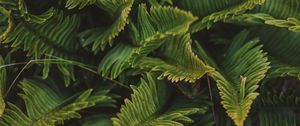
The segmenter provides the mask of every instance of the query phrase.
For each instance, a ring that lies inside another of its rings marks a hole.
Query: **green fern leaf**
[[[279,110],[271,112],[267,111],[263,111],[259,112],[258,116],[259,118],[259,125],[262,126],[275,126],[273,125],[282,126],[297,126],[296,122],[297,118],[295,113],[293,111],[286,109],[288,110]]]
[[[133,43],[138,46],[136,47],[129,45],[121,44],[116,47],[108,53],[108,54],[101,62],[98,69],[103,75],[107,75],[111,72],[111,77],[114,78],[118,76],[123,70],[127,68],[131,65],[136,66],[141,59],[146,56],[152,51],[156,49],[162,45],[165,40],[169,37],[185,33],[188,29],[190,24],[198,18],[193,16],[189,13],[178,9],[179,8],[165,7],[161,6],[155,7],[150,8],[150,15],[146,10],[146,6],[143,4],[139,6],[138,21],[138,28],[140,33]],[[117,56],[119,58],[114,58]]]
[[[12,47],[23,48],[24,51],[27,51],[27,54],[35,59],[42,58],[45,54],[62,58],[69,59],[75,59],[79,57],[72,55],[73,54],[80,49],[80,45],[76,39],[76,32],[79,26],[80,20],[79,16],[75,15],[69,17],[65,16],[61,13],[46,22],[41,24],[34,23],[30,23],[22,22],[18,24],[5,41],[5,43],[12,43]],[[57,65],[64,76],[66,86],[70,85],[70,79],[74,80],[74,76],[72,72],[72,66],[64,64],[59,64]],[[48,78],[47,77],[49,70],[50,64],[46,62],[44,72],[44,78]]]
[[[244,1],[242,0],[206,0],[175,0],[176,4],[181,8],[191,11],[193,14],[198,16],[202,18],[211,14],[218,11],[226,9],[228,7],[236,5],[242,2],[240,1]]]
[[[205,17],[200,21],[196,22],[191,28],[190,31],[192,32],[196,32],[206,27],[209,28],[211,27],[213,23],[230,18],[236,15],[242,14],[243,13],[248,10],[250,10],[257,6],[257,5],[261,5],[266,1],[264,0],[243,0],[243,1],[237,4],[230,7],[224,9],[220,11],[215,12]]]
[[[97,103],[95,102],[103,101],[102,99],[92,98],[91,94],[93,90],[88,90],[78,95],[75,95],[68,98],[68,97],[62,95],[56,90],[51,89],[50,87],[45,84],[35,81],[26,79],[22,81],[20,86],[25,93],[19,94],[25,102],[27,113],[22,112],[18,107],[10,103],[8,104],[9,108],[5,110],[6,114],[3,117],[3,122],[1,123],[6,123],[10,125],[17,126],[54,126],[55,124],[71,118],[80,118],[79,110],[93,106]]]
[[[83,42],[83,46],[87,46],[93,42],[92,50],[96,53],[97,52],[101,49],[103,50],[106,46],[107,44],[112,45],[113,39],[118,36],[121,31],[125,29],[126,24],[128,24],[128,17],[131,10],[131,8],[133,4],[133,0],[100,0],[95,4],[97,5],[104,10],[109,13],[114,20],[115,20],[113,24],[103,31],[104,30],[96,29],[91,29],[84,32],[80,35]],[[90,30],[95,31],[93,32],[89,32]]]
[[[227,17],[226,22],[242,24],[263,24],[270,25],[278,27],[288,28],[291,31],[296,32],[300,32],[300,23],[299,19],[300,15],[298,14],[299,10],[298,9],[296,9],[300,7],[300,5],[297,0],[291,0],[283,1],[279,0],[276,0],[272,1],[267,1],[263,4],[260,6],[258,6],[254,9],[248,13],[240,15],[234,16],[236,17],[228,18]],[[286,7],[286,6],[290,6],[289,7]],[[290,7],[291,4],[292,6]]]
[[[91,5],[97,2],[97,0],[79,0],[81,1],[75,0],[68,0],[65,6],[66,8],[71,9],[75,8],[75,7],[79,6],[79,9],[82,9],[86,6]]]
[[[140,26],[142,33],[146,33],[147,32],[149,34],[142,34],[140,39],[139,42],[141,45],[134,53],[129,59],[132,63],[134,65],[143,57],[147,56],[149,53],[162,45],[164,41],[163,40],[169,37],[184,33],[188,30],[190,25],[196,20],[197,20],[197,17],[194,17],[191,13],[181,10],[177,8],[167,7],[158,6],[156,7],[152,7],[150,10],[150,21],[153,21],[152,26],[148,25],[145,25],[141,24]],[[140,6],[141,20],[143,21],[138,21],[140,22],[144,22],[143,18],[144,16],[147,23],[147,18],[146,18],[148,15],[146,11],[146,9],[144,5]],[[146,28],[142,29],[143,26],[146,26]]]
[[[2,19],[7,20],[7,25],[8,23],[6,30],[1,34],[0,35],[0,43],[6,39],[9,34],[12,30],[13,24],[13,20],[11,15],[11,11],[9,11],[4,8],[0,6],[0,13],[2,13],[2,15],[0,15]],[[5,16],[7,19],[4,19]],[[2,20],[0,23],[2,24]],[[2,31],[1,28],[0,31]]]
[[[271,60],[271,68],[268,73],[267,77],[270,78],[281,77],[285,77],[290,76],[298,78],[300,81],[300,67],[294,66],[287,64],[285,64],[275,60]]]
[[[32,22],[40,24],[43,23],[49,19],[54,15],[55,11],[51,8],[42,14],[40,15],[34,15],[29,13],[27,9],[27,7],[24,0],[17,0],[17,7],[13,7],[18,9],[18,12],[20,12],[20,16],[28,22]]]
[[[101,72],[102,76],[109,76],[113,78],[116,78],[119,74],[130,66],[129,62],[127,61],[129,56],[132,55],[136,47],[125,44],[120,44],[115,47],[109,52],[107,54],[103,59],[99,65],[98,70],[99,71]]]
[[[206,22],[213,21],[213,22],[220,21],[220,20],[228,18],[228,17],[236,15],[242,13],[247,10],[251,10],[252,9],[258,5],[260,5],[264,4],[265,0],[244,0],[244,1],[237,5],[221,11],[214,13],[213,13],[208,16],[204,18],[202,22]]]
[[[256,46],[258,40],[254,40],[247,43],[234,53],[231,55],[227,55],[224,62],[223,67],[224,69],[222,73],[216,72],[212,72],[211,75],[216,82],[217,82],[217,86],[220,92],[219,93],[221,97],[222,101],[221,102],[226,111],[230,118],[234,121],[237,126],[243,126],[246,119],[250,110],[252,104],[254,100],[259,94],[255,91],[258,87],[258,83],[263,79],[269,67],[269,62],[267,62],[266,53],[263,53],[261,49],[262,46]],[[234,44],[231,46],[238,45],[240,44]],[[238,42],[244,42],[242,41],[235,41]]]
[[[287,90],[283,87],[290,85],[283,82],[274,80],[271,80],[264,84],[263,88],[262,86],[263,91],[259,97],[257,99],[256,103],[255,103],[257,107],[257,114],[259,121],[260,126],[272,126],[276,125],[281,126],[297,126],[297,122],[298,118],[297,113],[298,106],[300,105],[299,98],[297,91],[299,88],[299,86],[297,86]]]
[[[257,6],[253,11],[253,12],[258,13],[266,13],[276,18],[283,19],[291,18],[292,17],[298,19],[300,18],[299,10],[300,4],[298,0],[284,0],[286,1],[278,0],[271,0],[273,1],[266,0],[264,4],[261,6]]]
[[[43,23],[49,19],[53,16],[55,12],[53,8],[48,9],[47,11],[40,15],[34,15],[29,13],[27,7],[27,6],[24,0],[2,0],[1,2],[0,0],[0,5],[3,6],[8,7],[5,9],[12,11],[14,18],[20,19],[19,18],[23,19],[27,22],[31,22],[40,24]]]
[[[256,31],[256,35],[260,37],[262,41],[263,44],[266,45],[266,49],[270,54],[273,57],[277,60],[281,61],[284,63],[289,64],[295,66],[299,66],[300,60],[300,56],[299,58],[300,53],[299,49],[300,45],[300,43],[297,38],[299,35],[300,37],[300,33],[294,33],[289,31],[285,29],[281,29],[272,27],[261,27],[260,29]],[[264,37],[263,35],[257,35],[261,33],[264,33]],[[268,36],[273,36],[270,38]],[[270,39],[267,40],[267,37]],[[284,41],[284,43],[281,42]]]
[[[148,68],[152,70],[150,71],[157,71],[162,72],[160,79],[161,78],[166,77],[170,80],[174,82],[177,82],[181,80],[192,82],[200,78],[206,73],[213,71],[214,69],[206,65],[192,52],[191,43],[192,42],[189,34],[185,34],[187,35],[179,35],[171,38],[167,40],[169,42],[161,49],[165,51],[162,52],[163,57],[162,59],[154,58],[144,58],[142,59],[140,64],[138,65],[142,68]]]
[[[2,117],[4,110],[6,105],[4,99],[5,91],[6,79],[6,75],[7,73],[5,68],[1,66],[5,64],[3,59],[1,55],[0,57],[0,117]]]
[[[142,126],[140,125],[147,126],[157,125],[172,126],[183,126],[182,122],[192,122],[192,120],[186,116],[196,113],[200,110],[197,108],[184,108],[166,112],[160,114],[159,111],[162,107],[164,103],[164,98],[166,98],[166,94],[164,94],[164,89],[166,89],[165,84],[163,83],[156,82],[150,74],[148,74],[146,79],[142,79],[139,87],[133,86],[132,85],[133,93],[131,96],[131,100],[125,98],[125,105],[122,106],[120,111],[115,118],[112,118],[113,124],[116,126]]]
[[[87,118],[82,121],[82,123],[83,121],[82,126],[113,126],[113,125],[112,121],[111,121],[109,116],[102,114],[97,114],[99,115],[94,115]]]
[[[54,18],[42,24],[30,23],[29,24],[24,22],[19,23],[5,42],[8,43],[12,43],[12,47],[23,47],[24,51],[28,51],[28,55],[32,56],[36,59],[41,57],[43,54],[47,54],[56,56],[60,56],[68,53],[63,52],[71,52],[79,48],[79,44],[75,43],[74,44],[75,36],[74,32],[77,31],[80,20],[76,15],[70,17],[66,17],[61,13]]]
[[[284,28],[288,28],[288,30],[295,32],[300,32],[300,21],[294,18],[281,19],[277,19],[274,17],[268,14],[262,13],[256,13],[254,14],[248,13],[240,15],[239,15],[225,21],[225,22],[241,24],[249,24],[254,25],[252,24],[260,25],[264,25],[262,24],[269,25]]]

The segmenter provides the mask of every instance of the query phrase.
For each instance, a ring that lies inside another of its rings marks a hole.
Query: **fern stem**
[[[19,77],[28,66],[33,63],[44,63],[48,61],[49,63],[53,63],[53,62],[50,61],[59,61],[61,60],[53,59],[37,59],[35,60],[30,60],[30,61],[26,63],[27,62],[20,63],[16,63],[5,65],[4,66],[4,67],[19,65],[21,65],[25,64],[25,65],[17,75],[10,86],[9,87],[7,91],[4,96],[5,97],[6,97],[12,88],[15,84],[17,80]],[[3,68],[3,66],[1,66],[0,67],[1,68]],[[60,62],[55,62],[55,63],[59,63]]]

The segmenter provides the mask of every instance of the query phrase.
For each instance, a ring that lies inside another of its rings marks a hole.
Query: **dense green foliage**
[[[0,126],[139,126],[291,126],[300,126],[300,121],[300,10],[300,0],[0,0]]]

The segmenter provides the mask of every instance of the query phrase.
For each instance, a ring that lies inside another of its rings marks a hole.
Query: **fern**
[[[162,45],[162,41],[165,41],[168,37],[183,33],[187,31],[189,26],[196,18],[189,13],[180,10],[176,8],[166,7],[158,6],[160,7],[153,7],[150,11],[150,15],[146,12],[145,5],[140,5],[139,10],[138,25],[141,32],[138,38],[134,42],[140,46],[137,47],[124,45],[120,44],[114,49],[110,51],[108,57],[105,57],[101,62],[99,66],[99,71],[103,73],[102,75],[108,75],[109,72],[113,78],[116,78],[124,69],[129,67],[130,64],[136,66],[141,59],[146,56],[152,51],[156,49]],[[164,22],[165,25],[161,25],[160,22]],[[116,55],[119,55],[120,58],[115,58]],[[110,70],[112,66],[114,69]],[[149,22],[153,20],[153,23]],[[110,60],[114,58],[116,60]],[[105,65],[109,63],[110,65]]]
[[[113,24],[109,27],[103,31],[99,29],[96,30],[97,35],[88,33],[95,33],[95,31],[91,32],[89,32],[90,30],[87,31],[81,34],[81,38],[83,39],[83,46],[86,46],[90,44],[94,41],[94,43],[92,47],[93,52],[97,52],[101,49],[103,50],[107,44],[108,44],[112,45],[113,39],[119,35],[119,34],[124,28],[128,22],[128,18],[133,2],[133,0],[99,0],[96,4],[101,8],[109,13],[114,20],[115,20]],[[90,29],[93,30],[95,29]]]
[[[75,8],[75,7],[79,6],[79,9],[81,9],[85,7],[86,6],[93,4],[97,2],[97,0],[88,0],[84,1],[72,0],[68,0],[65,6],[66,8],[71,9]]]
[[[257,43],[257,41],[253,40],[243,46],[238,50],[237,50],[231,55],[226,56],[223,65],[223,69],[222,73],[218,72],[212,72],[211,75],[217,83],[217,86],[220,91],[219,93],[221,97],[222,101],[221,102],[226,111],[230,118],[234,121],[237,126],[243,126],[252,104],[254,100],[259,94],[255,91],[258,87],[259,81],[263,79],[268,69],[269,62],[267,62],[266,54],[261,51],[261,46],[255,46]],[[234,41],[240,43],[244,41]],[[240,33],[241,36],[246,33]],[[236,45],[236,43],[233,43],[232,46]],[[221,74],[225,72],[227,74]]]
[[[294,33],[289,31],[285,29],[282,29],[270,27],[263,27],[256,31],[257,34],[265,32],[264,33],[268,36],[273,36],[272,38],[268,39],[266,37],[262,36],[260,36],[262,42],[265,46],[265,50],[269,52],[272,57],[276,60],[278,60],[283,63],[286,64],[288,64],[295,67],[299,67],[300,60],[299,57],[300,51],[299,53],[298,47],[300,47],[298,42],[297,37],[299,34],[300,33]],[[286,43],[282,43],[283,40]]]
[[[300,21],[294,18],[282,19],[277,19],[273,17],[268,14],[262,13],[256,13],[254,14],[244,14],[237,16],[232,19],[229,19],[228,23],[229,22],[235,23],[250,24],[254,24],[258,25],[265,24],[278,27],[287,28],[288,28],[288,30],[295,32],[300,32],[299,27],[300,29]]]
[[[293,17],[299,19],[299,10],[297,9],[300,5],[298,1],[296,0],[285,0],[287,1],[276,0],[270,1],[266,0],[266,2],[261,6],[259,6],[252,11],[257,12],[265,13],[269,14],[277,18],[281,18],[283,19]],[[289,6],[292,5],[294,6]]]
[[[259,115],[260,122],[260,126],[271,126],[275,125],[284,126],[296,126],[296,116],[293,112],[285,110],[283,111],[278,110],[280,111],[274,112],[261,112]]]
[[[43,23],[53,16],[54,12],[53,8],[48,9],[47,11],[40,15],[34,15],[29,13],[25,2],[24,0],[2,0],[0,3],[1,6],[5,6],[11,10],[16,11],[12,13],[14,13],[14,17],[23,19],[24,20],[27,22],[32,22],[41,24],[42,23]]]
[[[95,115],[88,118],[83,121],[82,126],[113,126],[112,122],[108,116],[101,114],[97,115]]]
[[[295,126],[300,125],[298,113],[299,109],[300,51],[300,29],[299,0],[124,0],[0,0],[0,126],[75,126],[79,125],[88,126],[154,126],[158,125],[162,126],[214,126]]]
[[[213,0],[215,1],[207,0],[198,1],[190,0],[178,0],[176,1],[178,6],[187,10],[189,10],[194,14],[199,16],[202,17],[208,16],[210,14],[214,13],[214,12],[222,10],[228,7],[228,6],[232,6],[240,3],[242,1],[240,0]]]
[[[188,29],[190,24],[196,20],[197,18],[192,15],[193,14],[177,9],[179,8],[163,7],[152,7],[150,10],[150,14],[151,18],[148,20],[153,21],[152,27],[151,25],[147,25],[141,24],[139,25],[146,26],[148,26],[144,29],[140,27],[141,31],[145,34],[140,36],[142,37],[139,40],[140,45],[141,43],[141,47],[136,50],[130,60],[132,60],[134,65],[141,57],[148,55],[150,51],[151,51],[159,47],[162,43],[158,44],[155,44],[159,42],[157,41],[161,41],[165,38],[183,33],[185,33]],[[140,12],[141,10],[141,18],[145,18],[145,19],[147,23],[147,14],[144,7],[141,7]],[[142,19],[140,19],[139,22],[143,22]],[[152,30],[155,29],[157,30]]]
[[[0,36],[0,42],[4,41],[7,37],[11,31],[12,29],[13,23],[11,15],[11,12],[7,10],[4,8],[0,7],[0,11],[4,17],[5,16],[7,19],[8,25],[6,29]],[[2,22],[1,23],[2,25]]]
[[[173,125],[184,126],[180,121],[188,122],[192,122],[192,120],[186,116],[196,113],[200,110],[197,108],[184,108],[173,111],[170,111],[162,113],[158,113],[162,107],[164,103],[164,98],[166,97],[161,90],[165,89],[164,84],[162,83],[156,82],[150,74],[148,74],[146,79],[142,79],[139,87],[133,86],[132,87],[134,93],[131,96],[132,100],[125,99],[125,105],[121,109],[119,114],[117,114],[117,118],[112,118],[114,126],[130,125],[131,126],[146,125],[144,126],[152,125],[156,125],[175,126]]]
[[[18,47],[22,48],[26,51],[28,51],[28,55],[33,57],[35,59],[42,58],[45,54],[71,59],[75,57],[70,54],[72,54],[81,48],[79,48],[79,43],[76,43],[76,37],[75,39],[76,34],[73,34],[77,31],[80,21],[77,15],[72,15],[74,16],[64,18],[64,15],[60,12],[56,17],[42,24],[30,23],[23,22],[18,24],[14,30],[12,34],[9,35],[5,42],[6,43],[12,43],[12,47]],[[69,85],[70,79],[74,80],[74,76],[72,72],[67,72],[73,69],[63,64],[57,65],[64,75],[66,84]],[[47,78],[48,73],[50,65],[51,64],[45,63],[44,78]],[[63,70],[68,68],[70,70]]]
[[[78,29],[78,25],[80,22],[79,18],[75,15],[70,17],[66,17],[64,21],[64,15],[61,13],[54,18],[42,24],[29,23],[21,23],[17,25],[13,32],[6,41],[6,43],[13,42],[12,46],[17,47],[23,46],[24,50],[28,51],[28,55],[32,56],[35,58],[40,58],[44,54],[48,54],[57,56],[61,56],[68,53],[63,52],[71,52],[79,48],[78,44],[74,43],[75,38],[74,37],[74,32]],[[25,32],[27,34],[21,34]]]
[[[102,73],[102,76],[109,76],[113,78],[116,78],[119,74],[130,66],[129,62],[125,62],[128,60],[128,56],[129,56],[133,53],[135,48],[132,46],[124,44],[119,44],[110,51],[103,59],[99,65],[98,70],[99,71]],[[120,55],[121,54],[123,55]]]
[[[189,35],[179,35],[181,36],[176,36],[169,39],[169,43],[168,44],[167,42],[163,49],[165,51],[161,53],[165,56],[161,59],[155,58],[145,58],[141,60],[140,67],[145,68],[143,67],[149,68],[153,71],[161,71],[162,73],[160,78],[167,76],[170,81],[178,82],[180,80],[184,80],[192,82],[202,77],[205,73],[213,71],[214,69],[210,67],[205,65],[192,51],[191,48],[191,40]]]
[[[273,60],[271,66],[271,68],[268,74],[268,78],[285,77],[290,76],[298,78],[300,81],[300,68],[298,67],[287,64],[282,63],[275,60]]]
[[[6,105],[4,100],[5,92],[6,79],[7,73],[6,69],[2,67],[2,68],[0,67],[0,117],[2,116]],[[3,59],[0,55],[0,66],[1,66],[5,64]]]
[[[25,103],[27,112],[26,114],[19,108],[15,105],[11,103],[8,104],[9,108],[5,110],[7,114],[3,118],[2,124],[8,125],[37,126],[45,125],[50,126],[54,126],[55,124],[68,119],[75,118],[79,118],[82,116],[76,111],[86,108],[90,107],[95,105],[98,100],[96,99],[91,100],[92,96],[91,97],[92,90],[88,90],[83,92],[78,95],[72,96],[68,98],[62,95],[58,94],[56,90],[54,90],[42,83],[27,79],[26,79],[21,82],[20,89],[21,87],[24,92],[25,93],[19,94],[23,99]]]
[[[300,88],[297,86],[292,89],[286,89],[290,91],[288,91],[282,90],[282,87],[286,86],[285,84],[280,81],[274,83],[272,80],[265,84],[265,87],[263,87],[264,91],[265,90],[258,98],[258,102],[257,100],[256,104],[258,107],[257,115],[259,120],[259,125],[262,126],[269,126],[273,125],[286,126],[286,125],[291,126],[296,126],[297,124],[298,117],[295,111],[296,110],[298,109],[299,103],[299,97],[295,92],[295,91]],[[267,85],[272,87],[267,88],[266,89]]]
[[[237,3],[237,2],[233,0],[228,2],[227,1],[221,2],[215,2],[218,3],[222,6],[219,7],[226,6],[229,2],[229,5],[232,1],[232,3],[236,3],[236,5],[232,5],[232,6],[219,11],[218,10],[218,9],[216,10],[217,12],[215,12],[205,17],[200,21],[199,21],[193,25],[193,27],[189,30],[192,32],[196,32],[206,27],[209,28],[211,27],[213,23],[235,16],[245,12],[245,11],[250,10],[257,6],[257,5],[261,5],[266,1],[264,0],[245,0],[241,2]],[[213,5],[214,3],[209,3],[211,4]],[[210,4],[208,3],[206,3],[206,4]],[[192,4],[191,2],[190,4]],[[204,1],[203,2],[205,3]]]
[[[225,9],[223,10],[212,14],[207,17],[206,17],[201,21],[204,22],[208,22],[208,25],[210,21],[217,22],[215,21],[220,21],[220,20],[228,18],[228,17],[236,15],[245,11],[253,9],[257,5],[261,5],[266,1],[264,0],[246,0],[242,2],[236,6],[230,7],[232,8]]]

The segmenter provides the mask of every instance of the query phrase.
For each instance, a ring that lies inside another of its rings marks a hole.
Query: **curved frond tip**
[[[205,74],[214,71],[214,68],[208,66],[195,55],[192,50],[191,45],[192,41],[189,34],[185,34],[187,35],[178,35],[167,40],[165,40],[169,42],[165,44],[162,49],[163,51],[161,52],[163,56],[160,60],[160,58],[154,58],[146,57],[148,58],[143,58],[138,66],[144,69],[149,69],[152,71],[158,71],[162,73],[159,78],[168,77],[166,78],[170,80],[173,82],[177,82],[183,80],[190,82],[194,82]]]
[[[197,108],[186,108],[178,109],[171,111],[160,113],[160,110],[165,103],[166,94],[162,93],[166,90],[165,84],[154,80],[151,74],[147,74],[147,78],[141,80],[141,83],[139,87],[133,86],[132,85],[133,93],[131,96],[131,100],[125,98],[125,103],[121,108],[120,113],[117,114],[117,117],[112,118],[113,124],[116,126],[155,126],[159,125],[168,126],[183,126],[183,122],[189,123],[194,122],[187,116],[196,113],[201,110]]]
[[[261,50],[262,46],[257,46],[257,41],[254,40],[247,43],[238,50],[231,55],[226,56],[225,59],[223,68],[222,73],[217,71],[210,74],[217,83],[217,86],[222,100],[221,102],[227,113],[237,126],[243,126],[246,119],[251,108],[253,102],[260,93],[255,92],[258,87],[258,83],[264,78],[269,68],[269,63],[265,53]],[[240,40],[236,42],[241,42]]]

